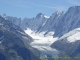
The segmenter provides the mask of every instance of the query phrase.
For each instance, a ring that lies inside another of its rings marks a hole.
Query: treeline
[[[49,57],[45,56],[41,56],[40,59],[41,60],[80,60],[80,57],[76,56],[75,57],[65,56],[58,57],[58,56]]]

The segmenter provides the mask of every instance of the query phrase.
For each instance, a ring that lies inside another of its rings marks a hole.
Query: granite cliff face
[[[38,51],[31,47],[29,44],[32,40],[32,38],[25,33],[24,32],[24,31],[17,26],[6,20],[0,16],[0,60],[39,60],[38,56],[39,57],[38,55],[37,57],[37,52],[36,54],[33,50],[37,51],[38,53]]]
[[[57,27],[54,35],[56,36],[60,36],[61,37],[57,40],[59,41],[54,42],[51,46],[51,47],[56,48],[59,52],[60,50],[60,55],[67,55],[75,57],[76,56],[80,57],[80,51],[79,53],[80,47],[80,16],[79,18],[80,14],[80,6],[73,6],[75,7],[70,7],[66,13],[64,15],[62,19],[61,17],[61,20],[58,26]]]

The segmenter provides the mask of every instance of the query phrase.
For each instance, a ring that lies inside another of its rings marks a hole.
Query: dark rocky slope
[[[32,40],[33,39],[22,31],[24,30],[22,30],[18,27],[15,25],[4,19],[0,16],[0,60],[39,60],[38,55],[37,57],[38,52],[37,49],[35,54],[35,49],[30,46],[29,44]]]

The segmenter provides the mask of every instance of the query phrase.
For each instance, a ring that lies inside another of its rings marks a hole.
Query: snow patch
[[[40,33],[36,33],[36,32],[28,28],[29,29],[25,30],[26,33],[31,36],[34,40],[30,45],[35,48],[36,48],[40,51],[43,52],[43,50],[45,54],[46,53],[47,54],[48,53],[49,55],[51,51],[51,55],[53,51],[54,52],[56,53],[53,53],[53,55],[58,52],[57,50],[50,47],[53,42],[54,44],[55,40],[56,42],[58,38],[53,38],[53,36],[54,32],[49,32],[48,35],[44,36],[44,35],[46,31]],[[48,52],[49,50],[49,53]]]
[[[74,42],[78,40],[80,40],[80,28],[77,28],[63,35],[59,40],[66,38],[68,38],[66,39],[70,42],[68,43]]]
[[[44,15],[45,18],[50,18],[50,16],[48,16]]]

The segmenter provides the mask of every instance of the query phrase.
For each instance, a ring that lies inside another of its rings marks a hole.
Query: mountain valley
[[[72,6],[74,7],[70,7],[67,12],[64,13],[63,11],[61,12],[57,11],[55,12],[50,16],[45,16],[47,15],[40,13],[36,15],[38,16],[31,18],[25,18],[23,19],[15,17],[9,16],[8,16],[5,14],[1,15],[0,24],[0,44],[1,48],[0,49],[2,52],[0,55],[2,54],[6,56],[4,52],[6,52],[3,50],[7,49],[6,47],[10,48],[7,51],[14,53],[17,57],[19,55],[18,52],[18,51],[14,49],[17,48],[19,48],[20,51],[19,52],[21,55],[22,53],[20,53],[21,51],[22,51],[26,52],[25,55],[27,52],[25,50],[29,51],[32,55],[33,56],[28,56],[32,58],[34,55],[35,59],[29,59],[28,57],[28,60],[39,60],[39,57],[42,56],[48,57],[49,55],[50,57],[57,56],[62,56],[77,57],[75,56],[80,57],[80,6]],[[19,60],[21,58],[22,60],[26,60],[24,59],[27,58],[20,55],[19,58],[15,58]],[[6,37],[5,38],[5,39],[2,38]],[[16,51],[17,51],[17,53],[16,55]],[[9,54],[8,56],[10,56]],[[13,58],[12,56],[11,58]],[[77,60],[79,60],[78,58]],[[10,40],[11,39],[13,40]],[[10,58],[9,59],[7,58],[9,60]]]

